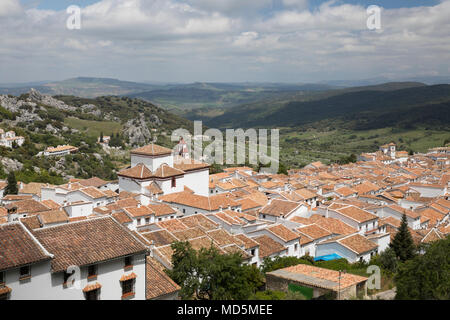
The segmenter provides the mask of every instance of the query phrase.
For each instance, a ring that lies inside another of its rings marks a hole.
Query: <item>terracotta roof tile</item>
[[[43,227],[42,226],[42,224],[38,217],[38,215],[32,215],[34,216],[30,216],[18,219],[24,224],[25,228],[26,227],[30,230],[31,230]]]
[[[210,237],[221,247],[226,245],[235,244],[243,248],[244,244],[239,238],[238,238],[232,235],[225,230],[223,229],[218,229],[216,230],[208,231],[207,234]]]
[[[149,232],[143,232],[142,231],[141,236],[145,238],[149,245],[153,240],[153,244],[157,247],[168,245],[169,245],[174,242],[178,241],[178,239],[171,233],[166,230],[162,229],[164,230],[160,230]]]
[[[46,199],[48,200],[43,200],[40,202],[49,208],[53,210],[55,209],[59,209],[61,206],[56,202],[50,199]]]
[[[136,218],[153,215],[154,213],[152,210],[145,206],[139,206],[141,207],[136,207],[124,208],[123,210],[129,215],[134,218]]]
[[[310,217],[311,220],[316,224],[326,230],[334,234],[342,235],[346,235],[354,233],[355,233],[359,230],[357,230],[349,225],[337,219],[333,218],[326,218],[322,216],[315,214]]]
[[[192,227],[194,228],[190,228],[182,230],[177,231],[173,231],[173,235],[181,241],[185,241],[196,238],[201,237],[206,235],[206,232],[200,228],[198,227]]]
[[[187,216],[179,219],[183,224],[189,227],[193,227],[198,226],[202,228],[207,231],[217,229],[219,225],[210,219],[203,215],[190,215],[192,216]]]
[[[153,299],[177,292],[182,288],[178,285],[165,273],[164,268],[155,258],[151,257],[147,257],[146,260],[147,267],[146,270],[146,299]]]
[[[372,220],[378,219],[379,218],[375,215],[367,211],[354,206],[346,206],[348,207],[344,207],[337,209],[333,210],[347,217],[360,223]]]
[[[125,224],[132,223],[133,221],[127,214],[122,211],[114,213],[111,214],[111,216],[115,219],[121,224]]]
[[[69,221],[69,217],[65,211],[61,210],[53,210],[49,211],[46,211],[39,213],[39,217],[41,221],[44,225],[56,223],[68,223]]]
[[[131,151],[131,154],[148,155],[154,156],[157,155],[168,155],[172,154],[172,150],[155,144],[150,144],[145,146],[135,149]]]
[[[285,216],[286,215],[294,210],[301,205],[300,204],[300,203],[289,201],[275,199],[270,203],[262,208],[260,212],[263,214],[279,217]]]
[[[174,203],[183,205],[208,211],[215,211],[220,209],[221,206],[224,210],[229,206],[233,207],[237,207],[240,205],[230,197],[225,194],[215,195],[209,197],[203,196],[198,195],[185,192],[179,192],[160,197],[160,200],[170,203]]]
[[[50,259],[51,258],[48,254],[25,228],[19,222],[7,223],[9,224],[0,225],[0,270],[9,269]]]
[[[368,280],[368,278],[348,273],[341,273],[338,271],[302,264],[297,265],[278,270],[268,273],[269,274],[288,279],[296,279],[295,275],[302,275],[301,282],[307,284],[317,287],[321,287],[326,289],[330,289],[336,291],[340,288],[343,289],[357,284]]]
[[[156,217],[168,215],[173,215],[177,213],[177,211],[168,205],[166,204],[160,203],[162,204],[151,204],[147,205],[147,209],[148,208],[153,212]]]
[[[211,166],[209,164],[191,159],[184,159],[180,160],[178,159],[174,159],[174,168],[181,170],[185,172],[193,171],[203,169],[207,169]]]
[[[257,242],[252,239],[248,237],[244,234],[239,234],[234,237],[236,237],[244,243],[244,246],[246,250],[257,247],[260,245]]]
[[[336,237],[320,243],[322,244],[327,243],[331,243],[336,242],[346,247],[352,251],[358,254],[362,254],[375,249],[379,246],[358,233],[353,235],[346,236],[342,236]]]
[[[311,238],[315,240],[326,237],[332,235],[332,233],[327,230],[324,229],[317,225],[313,224],[312,225],[308,225],[303,227],[298,228],[295,230],[301,233],[301,234],[306,235]]]
[[[300,235],[281,224],[276,224],[278,225],[274,225],[267,227],[267,230],[271,232],[275,235],[282,239],[282,240],[286,242],[295,240],[300,238]]]
[[[152,171],[146,166],[142,163],[140,163],[135,166],[130,168],[121,170],[118,174],[119,176],[123,176],[131,178],[142,179],[148,179],[152,177]]]
[[[7,208],[17,207],[17,213],[20,214],[31,214],[50,210],[50,208],[49,208],[43,204],[35,200],[31,199],[29,200],[24,200],[16,201],[5,206]]]
[[[85,293],[88,292],[99,289],[103,286],[99,283],[97,282],[93,284],[89,284],[84,287],[82,291]]]
[[[110,217],[91,219],[78,222],[65,224],[53,227],[38,229],[34,231],[36,238],[46,247],[48,251],[55,255],[52,261],[52,271],[57,272],[65,270],[72,265],[83,266],[133,254],[143,253],[147,250],[143,243],[139,241],[124,227]]]
[[[184,230],[188,228],[188,227],[179,220],[177,219],[169,219],[171,220],[166,220],[158,222],[157,223],[158,226],[171,232],[177,231],[180,230]]]
[[[287,250],[286,248],[266,235],[264,235],[253,238],[259,245],[259,256],[260,258],[264,258],[274,254],[282,252]]]

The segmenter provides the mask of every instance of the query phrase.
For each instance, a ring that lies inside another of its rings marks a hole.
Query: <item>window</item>
[[[19,278],[20,280],[25,279],[27,279],[31,277],[31,267],[29,266],[25,266],[20,268],[20,278]]]
[[[294,247],[295,252],[298,248],[298,244],[295,244]]]
[[[266,219],[266,215],[264,213],[262,216],[263,219]]]
[[[145,223],[148,224],[150,223],[150,218],[145,218]]]
[[[94,289],[96,290],[92,290],[85,293],[86,300],[99,300],[99,289]]]
[[[162,218],[158,218],[158,221],[162,221]]]
[[[176,178],[174,177],[172,177],[172,183],[171,184],[172,188],[175,188],[176,186]]]
[[[0,286],[4,285],[5,281],[5,274],[4,272],[0,272]]]
[[[129,279],[131,280],[123,281],[122,284],[122,298],[130,296],[134,294],[134,279]]]
[[[251,251],[251,255],[254,256],[255,254],[255,249],[252,249]]]
[[[183,209],[183,213],[186,213],[186,209]]]
[[[63,274],[64,282],[63,280],[63,285],[67,285],[67,282],[70,276],[74,274],[73,273],[69,273],[64,271]],[[72,279],[72,285],[73,283],[75,280],[76,279]]]
[[[127,256],[129,257],[125,257],[125,268],[129,268],[133,266],[133,261],[132,256]]]
[[[95,265],[90,265],[88,268],[88,279],[92,279],[97,277],[97,266]]]

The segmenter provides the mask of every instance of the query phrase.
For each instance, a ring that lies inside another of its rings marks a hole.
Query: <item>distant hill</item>
[[[50,94],[55,95],[71,95],[90,98],[109,95],[124,95],[141,91],[150,90],[156,87],[155,85],[133,82],[117,80],[118,79],[100,78],[79,77],[62,81],[44,84],[43,87],[50,91]]]
[[[99,96],[114,95],[122,95],[154,89],[156,85],[117,80],[118,79],[102,78],[79,77],[61,81],[53,82],[30,84],[24,84],[21,86],[18,84],[6,88],[4,87],[0,87],[0,94],[20,95],[29,92],[31,88],[33,88],[44,94],[57,95],[71,95],[89,98],[94,98]]]
[[[422,121],[432,121],[436,123],[448,125],[450,123],[449,118],[450,85],[438,85],[428,86],[418,83],[392,83],[368,87],[352,88],[339,91],[329,92],[308,101],[291,101],[274,108],[270,104],[260,103],[240,106],[228,110],[224,114],[206,121],[207,125],[211,127],[225,127],[231,124],[235,127],[287,126],[292,127],[301,126],[325,120],[325,119],[346,120],[348,129],[356,128],[361,129],[393,125],[389,121],[393,118],[397,121],[413,125]]]
[[[246,103],[267,99],[277,98],[297,92],[314,92],[327,91],[336,87],[322,84],[294,84],[272,83],[195,83],[173,86],[169,86],[159,89],[127,95],[133,98],[140,98],[157,104],[169,110],[173,110],[179,114],[185,116],[188,111],[199,109],[206,110],[222,108],[224,109]]]

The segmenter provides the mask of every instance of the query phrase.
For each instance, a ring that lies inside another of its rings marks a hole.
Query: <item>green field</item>
[[[71,117],[64,119],[64,123],[72,128],[73,128],[85,133],[90,136],[95,137],[99,137],[101,132],[106,136],[110,135],[112,133],[116,133],[121,132],[123,127],[120,123],[111,121],[97,121],[85,120]]]
[[[363,152],[372,152],[377,151],[379,146],[392,141],[396,143],[398,150],[403,150],[417,152],[425,152],[430,148],[444,145],[444,143],[450,141],[450,133],[445,131],[440,131],[428,130],[424,128],[409,130],[402,130],[394,128],[386,128],[360,131],[350,130],[344,130],[322,131],[310,130],[303,132],[286,128],[280,130],[280,158],[291,167],[295,167],[307,164],[318,160],[327,164],[338,160],[353,153],[357,155]]]

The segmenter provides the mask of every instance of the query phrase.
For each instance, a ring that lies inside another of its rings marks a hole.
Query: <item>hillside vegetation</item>
[[[450,85],[435,85],[433,86],[424,86],[395,90],[368,90],[353,92],[349,92],[321,99],[309,101],[293,101],[274,108],[269,104],[260,103],[255,105],[237,107],[229,110],[222,115],[206,121],[210,127],[225,127],[231,123],[235,126],[245,127],[278,126],[303,126],[326,120],[331,120],[335,121],[344,120],[346,129],[369,129],[387,127],[398,121],[411,125],[427,122],[438,121],[438,125],[447,125],[449,117]],[[350,127],[348,122],[352,122]]]
[[[15,171],[18,179],[24,182],[32,181],[59,184],[72,177],[85,178],[96,176],[108,180],[117,178],[116,172],[129,164],[129,149],[154,141],[168,147],[174,147],[174,142],[170,141],[171,132],[178,128],[192,129],[192,122],[170,113],[146,101],[124,97],[101,97],[93,99],[65,96],[50,97],[34,90],[19,97],[0,95],[0,127],[6,131],[13,130],[16,134],[25,137],[24,145],[11,148],[0,147],[0,178],[5,178],[10,171]],[[80,149],[77,153],[63,157],[53,157],[47,158],[37,155],[48,147],[69,144]],[[113,136],[109,147],[103,147],[96,142],[101,134]]]

